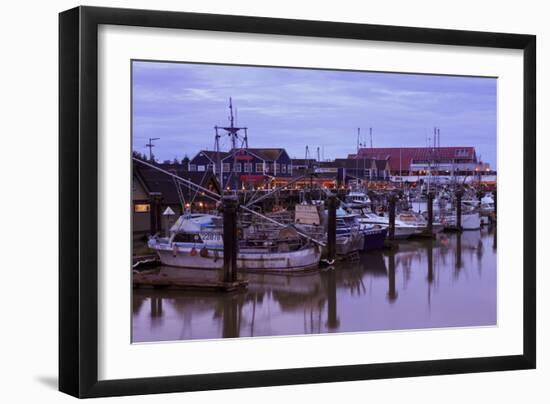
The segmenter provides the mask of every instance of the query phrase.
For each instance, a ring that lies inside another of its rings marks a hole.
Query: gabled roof
[[[260,159],[267,161],[274,161],[278,159],[282,154],[286,152],[284,148],[244,148],[232,150],[223,157],[223,159],[227,159],[229,157],[233,156],[234,153],[241,153],[245,154],[247,153],[255,156]]]
[[[220,160],[221,160],[225,158],[230,154],[228,152],[220,151],[219,152],[213,150],[201,150],[189,161],[191,161],[198,157],[199,156],[205,156],[215,164],[217,160],[218,156],[218,152],[219,154],[219,156]]]
[[[178,192],[176,186],[172,177],[164,173],[149,167],[145,167],[134,162],[133,167],[133,174],[145,185],[147,192],[160,192],[163,198],[163,202],[167,204],[179,204]],[[189,172],[182,167],[179,169],[172,168],[168,170],[181,177],[203,187],[207,188],[210,183],[215,184],[216,190],[219,194],[219,187],[216,178],[211,171],[199,172]],[[187,187],[182,185],[181,189],[186,200],[192,198],[195,193]],[[200,193],[197,197],[199,199]]]

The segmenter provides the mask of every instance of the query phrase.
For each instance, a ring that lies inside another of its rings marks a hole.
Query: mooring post
[[[389,207],[389,227],[388,232],[389,238],[390,240],[394,240],[395,236],[395,228],[396,206],[396,198],[393,194],[389,196],[388,209]]]
[[[238,251],[237,222],[237,214],[238,204],[236,199],[232,196],[225,196],[223,200],[222,208],[223,212],[223,232],[224,254],[223,279],[224,282],[235,282],[237,279],[237,255]]]
[[[161,210],[160,202],[162,194],[158,192],[151,192],[149,195],[149,202],[150,224],[150,230],[151,234],[155,234],[161,230],[161,215],[160,208]]]
[[[433,235],[433,204],[434,196],[432,192],[428,193],[428,207],[427,205],[428,211],[428,233],[430,236]]]
[[[327,260],[330,262],[334,260],[336,256],[336,210],[338,206],[338,201],[336,197],[331,193],[326,200],[326,203],[328,212],[327,235]]]
[[[456,227],[458,232],[462,231],[461,219],[462,213],[462,198],[463,192],[462,190],[458,190],[455,194],[456,198]]]

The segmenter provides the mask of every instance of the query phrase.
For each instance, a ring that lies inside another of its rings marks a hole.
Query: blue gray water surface
[[[423,240],[400,242],[398,250],[364,253],[359,262],[339,262],[333,270],[323,270],[297,275],[246,274],[249,284],[246,292],[225,294],[221,293],[138,289],[133,289],[133,342],[141,342],[264,336],[269,336],[450,327],[469,327],[495,325],[497,316],[497,273],[496,242],[493,229],[487,228],[478,231],[466,231],[461,234],[439,234],[435,241]],[[162,271],[182,271],[182,269],[163,267]]]

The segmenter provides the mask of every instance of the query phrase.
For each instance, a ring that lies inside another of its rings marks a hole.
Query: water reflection
[[[334,269],[291,275],[246,274],[250,284],[245,292],[232,294],[160,290],[133,290],[133,338],[135,342],[150,341],[306,334],[397,329],[490,325],[496,323],[496,243],[494,228],[455,234],[440,234],[436,240],[412,241],[400,244],[399,250],[363,254],[358,262],[337,264]],[[163,268],[167,271],[183,271],[175,268]]]

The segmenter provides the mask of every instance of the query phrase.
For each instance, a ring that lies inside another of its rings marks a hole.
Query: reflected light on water
[[[360,261],[337,263],[333,269],[288,275],[246,274],[249,284],[246,291],[235,293],[194,292],[173,290],[133,289],[133,342],[287,335],[468,326],[496,325],[496,232],[489,228],[478,231],[466,231],[461,234],[439,234],[435,241],[425,240],[401,242],[398,250],[362,254]],[[163,267],[167,271],[192,271],[175,268]]]

